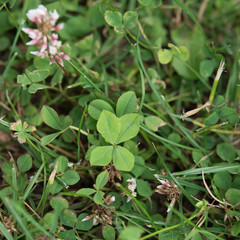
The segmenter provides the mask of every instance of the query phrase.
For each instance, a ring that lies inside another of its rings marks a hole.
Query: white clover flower
[[[67,165],[70,169],[73,165],[73,163],[72,162],[68,162]]]
[[[58,50],[56,47],[50,45],[49,48],[49,53],[54,56],[57,54]]]
[[[51,20],[53,25],[55,25],[56,21],[58,20],[59,16],[58,12],[55,10],[52,12],[51,11],[49,12],[52,18]]]
[[[135,191],[137,186],[136,181],[134,178],[130,178],[132,179],[128,179],[127,182],[128,183],[127,186],[128,190],[130,191],[132,196],[135,197],[137,196],[137,193]],[[132,198],[129,196],[128,197],[127,202],[129,202]]]
[[[136,185],[136,180],[133,178],[130,179],[129,180],[128,178],[127,183],[130,183],[128,185],[128,189],[132,192],[134,192],[136,188],[137,184]]]

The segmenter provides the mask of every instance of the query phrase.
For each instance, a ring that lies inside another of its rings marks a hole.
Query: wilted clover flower
[[[104,206],[95,204],[92,209],[93,214],[91,215],[89,215],[82,219],[82,222],[87,221],[91,219],[93,220],[93,225],[98,225],[100,222],[105,228],[108,224],[112,225],[112,216],[115,209],[113,206],[110,206],[111,203],[115,201],[115,196],[111,196],[109,195],[104,199],[104,203],[110,208],[105,208]]]
[[[39,5],[38,8],[29,10],[26,14],[29,20],[37,24],[38,29],[24,28],[21,30],[28,34],[28,35],[32,40],[26,43],[28,45],[35,45],[40,51],[31,51],[30,53],[43,58],[46,57],[50,57],[50,63],[57,62],[62,68],[64,65],[62,59],[70,60],[70,57],[61,50],[62,42],[58,40],[58,35],[54,32],[63,28],[64,24],[60,24],[56,25],[59,15],[55,9],[53,12],[47,10],[43,5]]]
[[[15,220],[14,220],[12,215],[9,216],[11,217],[4,216],[3,219],[3,224],[5,228],[6,228],[9,233],[18,232],[16,233],[20,234],[17,229],[16,226]],[[0,232],[1,237],[3,235],[1,231]]]
[[[172,181],[170,183],[168,180],[160,179],[157,174],[153,175],[156,177],[161,184],[162,185],[158,185],[157,188],[156,192],[163,195],[166,195],[168,200],[171,200],[170,204],[167,210],[168,213],[174,205],[176,200],[178,200],[180,194],[182,193],[178,186]]]
[[[105,167],[103,168],[108,171],[109,175],[109,177],[108,181],[112,182],[114,183],[115,181],[115,179],[114,181],[115,177],[119,179],[120,181],[121,179],[121,172],[117,169],[115,167],[113,163],[111,163]]]

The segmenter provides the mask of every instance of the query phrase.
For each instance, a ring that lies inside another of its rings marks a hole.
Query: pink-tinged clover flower
[[[179,195],[182,193],[178,186],[172,181],[170,183],[168,180],[160,179],[157,174],[153,175],[156,177],[161,184],[162,185],[158,185],[157,188],[156,192],[163,195],[166,195],[168,200],[171,200],[170,204],[167,210],[168,213],[174,205],[176,200],[180,199],[179,198]]]
[[[32,40],[26,43],[26,45],[33,45],[37,47],[40,51],[31,51],[30,53],[37,56],[44,58],[46,57],[50,57],[50,64],[54,62],[58,63],[63,69],[64,66],[63,59],[70,60],[70,58],[62,49],[62,42],[58,40],[58,35],[54,32],[63,28],[65,24],[61,23],[57,25],[55,24],[59,18],[59,13],[55,10],[52,12],[47,10],[43,5],[39,5],[38,8],[29,10],[26,14],[29,20],[35,23],[38,27],[38,29],[22,28],[22,29]]]

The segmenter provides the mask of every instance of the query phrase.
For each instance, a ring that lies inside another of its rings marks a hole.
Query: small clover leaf
[[[25,135],[26,133],[36,131],[36,130],[35,126],[28,125],[28,124],[25,120],[23,123],[21,119],[20,118],[17,122],[13,123],[11,123],[10,128],[13,131],[15,131],[14,135],[13,136],[13,137],[17,137],[19,142],[22,143],[26,142],[26,137]]]

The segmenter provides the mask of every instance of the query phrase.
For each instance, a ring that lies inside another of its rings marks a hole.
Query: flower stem
[[[213,102],[216,91],[218,84],[220,78],[223,70],[224,68],[224,62],[225,64],[224,60],[221,60],[217,73],[216,77],[215,77],[213,85],[211,91],[209,98],[209,102],[211,103]]]
[[[80,129],[77,127],[70,125],[72,126],[68,127],[74,130],[78,131],[84,135],[86,136],[89,134],[87,132],[81,129]]]
[[[97,87],[95,83],[93,83],[93,81],[86,76],[72,61],[68,61],[71,65],[71,66],[75,68],[75,70],[77,70],[89,83],[93,88],[100,92],[103,92],[100,90],[101,89]]]

